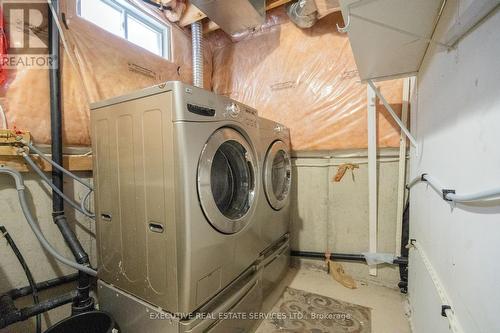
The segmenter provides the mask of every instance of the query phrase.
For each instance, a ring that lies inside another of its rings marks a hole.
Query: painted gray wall
[[[412,113],[412,131],[419,141],[420,149],[411,153],[411,176],[425,172],[437,179],[446,186],[456,189],[458,193],[470,193],[498,186],[500,182],[500,15],[498,7],[495,11],[460,41],[455,49],[449,51],[433,45],[429,48],[418,76],[417,111]],[[430,188],[423,184],[417,184],[410,193],[411,237],[417,240],[426,253],[452,303],[452,308],[462,327],[464,332],[500,332],[500,323],[498,316],[500,309],[500,267],[498,241],[500,233],[500,201],[452,206],[444,201]],[[441,302],[419,254],[412,250],[410,260],[409,292],[414,333],[432,332],[439,333],[450,332],[447,319],[441,316]],[[482,0],[449,0],[433,38],[441,40],[448,28],[460,20],[471,4],[479,4]]]

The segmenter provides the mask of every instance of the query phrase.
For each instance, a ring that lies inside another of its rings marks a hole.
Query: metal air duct
[[[265,13],[266,5],[265,0],[191,0],[191,3],[204,13],[224,31],[230,35],[254,28],[261,25],[265,22]]]
[[[192,42],[192,61],[193,81],[193,85],[196,87],[203,88],[203,56],[202,25],[200,21],[198,21],[191,24]]]

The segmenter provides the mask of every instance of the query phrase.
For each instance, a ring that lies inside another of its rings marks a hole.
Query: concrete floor
[[[408,319],[406,313],[407,306],[406,297],[399,292],[398,290],[358,281],[358,289],[349,289],[342,286],[332,278],[324,271],[315,267],[308,267],[304,268],[291,268],[283,284],[292,288],[299,289],[309,292],[319,294],[339,300],[364,306],[371,308],[372,333],[411,333]]]
[[[282,285],[268,298],[279,297],[286,286],[330,297],[339,300],[364,306],[371,308],[372,333],[411,333],[409,323],[405,314],[406,308],[406,297],[397,290],[365,282],[358,281],[358,288],[353,290],[344,287],[334,280],[325,272],[321,261],[306,261],[305,265],[294,263],[295,268],[291,268],[283,281]],[[43,319],[44,328],[69,315],[69,305],[52,311],[50,316],[44,314]],[[27,332],[34,331],[33,320],[14,325],[0,331],[0,333]],[[67,284],[63,289],[59,288],[54,293],[60,293],[73,289],[75,284]],[[27,297],[20,300],[19,306],[31,304],[31,298]],[[264,306],[264,311],[268,311],[274,306],[268,302]],[[256,333],[269,333],[265,330],[258,329]]]

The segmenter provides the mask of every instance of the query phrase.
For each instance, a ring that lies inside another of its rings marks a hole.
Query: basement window
[[[105,30],[147,50],[157,55],[170,60],[170,31],[169,27],[132,5],[122,0],[78,0],[77,5],[78,15]]]

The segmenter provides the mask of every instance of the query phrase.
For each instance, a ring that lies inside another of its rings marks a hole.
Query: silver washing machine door
[[[290,191],[291,181],[291,159],[286,145],[282,141],[278,140],[271,145],[266,154],[264,166],[264,188],[267,199],[272,208],[279,211],[286,203]]]
[[[244,228],[250,221],[250,213],[255,202],[256,188],[256,161],[250,145],[246,139],[235,129],[224,127],[214,132],[205,145],[202,151],[198,168],[197,182],[199,198],[203,211],[211,225],[220,232],[227,234],[233,234]]]

